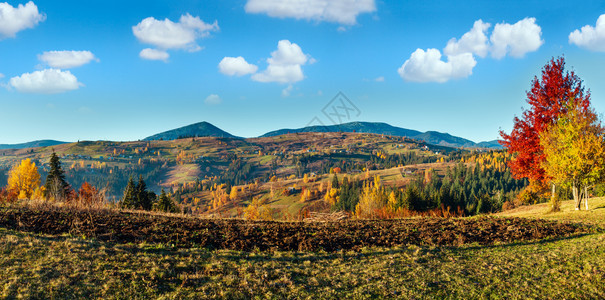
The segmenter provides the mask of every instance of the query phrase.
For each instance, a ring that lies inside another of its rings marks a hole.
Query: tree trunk
[[[585,208],[588,212],[588,186],[585,186],[584,189],[584,195],[585,201],[584,199],[585,207]]]
[[[572,185],[572,193],[575,203],[575,210],[580,210],[581,206],[581,199],[579,194],[578,189],[575,185]]]
[[[556,186],[554,182],[552,183],[551,198],[551,208],[552,212],[556,212],[560,211],[560,199],[558,199],[558,197],[556,193]]]
[[[553,201],[556,195],[555,196],[556,191],[556,187],[554,183],[552,184],[551,195],[551,201]]]

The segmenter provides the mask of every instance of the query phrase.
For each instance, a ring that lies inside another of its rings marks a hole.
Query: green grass
[[[0,229],[0,297],[9,298],[226,298],[302,298],[311,299],[336,298],[497,299],[592,299],[605,298],[605,233],[595,233],[577,237],[490,246],[470,245],[459,247],[433,247],[412,245],[398,248],[371,248],[356,252],[351,251],[331,253],[213,251],[205,249],[172,249],[170,245],[140,244],[115,245],[73,236],[48,236]],[[594,210],[578,212],[566,210],[556,214],[544,214],[540,205],[515,210],[501,215],[516,215],[573,221],[589,221],[595,224],[605,224],[605,209],[599,208],[605,201],[597,198]]]

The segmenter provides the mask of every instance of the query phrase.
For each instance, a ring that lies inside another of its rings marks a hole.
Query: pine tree
[[[66,182],[64,172],[62,169],[61,164],[59,158],[53,150],[49,163],[50,165],[50,170],[46,178],[45,185],[45,196],[48,198],[53,198],[56,200],[60,200],[64,199],[69,192],[70,188],[69,184]]]
[[[164,190],[165,189],[161,189],[161,194],[158,201],[155,206],[155,210],[160,211],[166,212],[177,213],[178,209],[175,204],[172,198],[167,195]]]
[[[132,176],[130,176],[129,179],[128,183],[124,191],[124,195],[121,202],[121,207],[125,208],[129,208],[132,209],[137,207],[137,202],[136,187]]]
[[[136,190],[136,207],[140,207],[145,210],[151,210],[152,206],[152,199],[148,196],[150,196],[148,190],[147,192],[146,184],[143,179],[142,175],[139,175],[139,180],[135,190]]]
[[[338,179],[337,175],[335,173],[333,176],[332,184],[332,188],[334,189],[338,189],[340,185]]]

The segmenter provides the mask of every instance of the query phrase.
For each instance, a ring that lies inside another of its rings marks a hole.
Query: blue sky
[[[274,129],[303,127],[314,119],[326,124],[332,123],[321,111],[339,91],[344,93],[361,113],[346,120],[384,122],[405,128],[446,132],[478,142],[497,138],[499,129],[510,131],[514,114],[520,114],[531,79],[551,57],[565,55],[568,69],[574,69],[592,92],[592,104],[600,114],[605,110],[605,16],[597,23],[605,8],[604,1],[549,1],[546,7],[542,1],[424,1],[322,0],[158,1],[61,1],[38,0],[0,2],[0,143],[17,143],[40,139],[75,140],[137,140],[159,132],[205,120],[233,134],[246,137],[257,136]]]

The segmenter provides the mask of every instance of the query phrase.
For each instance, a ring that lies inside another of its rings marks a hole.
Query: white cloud
[[[589,25],[583,26],[579,31],[577,29],[569,34],[569,43],[574,44],[578,46],[589,50],[596,51],[605,51],[605,14],[601,14],[597,20],[595,28]]]
[[[344,25],[355,25],[357,16],[364,13],[370,13],[376,11],[375,0],[248,0],[245,6],[246,13],[264,13],[271,17],[303,19],[321,22],[323,21],[337,23]]]
[[[139,54],[140,57],[144,59],[151,60],[160,60],[166,62],[167,62],[168,58],[169,58],[169,54],[165,51],[149,48],[144,48]]]
[[[488,52],[488,40],[486,33],[491,25],[489,23],[485,23],[481,20],[477,20],[470,31],[466,33],[457,41],[455,37],[449,40],[444,50],[444,55],[456,55],[466,53],[472,53],[484,58]]]
[[[52,69],[52,68],[34,72],[32,73],[25,73],[20,76],[17,76],[10,79],[9,85],[17,90],[17,91],[25,93],[53,94],[60,93],[72,90],[78,89],[81,84],[74,75],[72,75],[70,71],[62,71],[58,69]]]
[[[4,78],[6,76],[4,74],[0,73],[0,79]]]
[[[484,22],[480,19],[475,22],[471,30],[467,32],[458,40],[454,38],[450,39],[442,52],[447,56],[447,62],[441,59],[441,52],[437,49],[432,48],[427,50],[417,49],[410,57],[398,70],[399,75],[406,81],[425,82],[444,82],[454,79],[464,78],[470,76],[474,67],[477,63],[474,56],[475,55],[485,58],[490,52],[492,57],[499,59],[509,54],[514,57],[520,58],[529,52],[537,50],[544,42],[541,38],[541,28],[535,22],[536,18],[526,18],[514,24],[501,23],[496,25],[488,42],[487,34],[491,25]]]
[[[34,28],[38,23],[43,22],[47,17],[43,14],[39,13],[37,6],[31,1],[24,5],[20,4],[15,8],[6,2],[0,4],[0,39],[10,37],[15,37],[17,32],[27,29]]]
[[[252,74],[256,72],[258,68],[255,64],[250,64],[241,56],[237,57],[224,57],[218,65],[219,71],[223,74],[231,76],[242,76],[248,74]]]
[[[252,77],[253,80],[261,82],[269,82],[292,83],[300,81],[304,79],[304,75],[301,66],[305,64],[309,61],[309,56],[303,53],[301,49],[298,45],[287,40],[282,40],[278,42],[278,49],[271,53],[271,58],[267,58],[268,65],[267,69],[260,73],[256,73]]]
[[[207,96],[205,100],[203,101],[207,104],[212,105],[217,105],[221,103],[222,103],[222,99],[216,94],[212,94],[208,96]]]
[[[379,82],[384,82],[385,80],[386,79],[382,76],[380,76],[376,78],[375,77],[374,81]]]
[[[61,69],[78,67],[88,63],[94,60],[99,61],[90,51],[47,51],[40,55],[38,55],[38,59],[53,68],[57,68]]]
[[[213,24],[206,23],[198,17],[194,17],[189,14],[181,16],[180,20],[176,23],[168,19],[163,20],[157,20],[152,17],[145,18],[138,24],[132,27],[133,33],[138,40],[144,43],[153,45],[161,49],[183,49],[189,51],[197,51],[202,50],[200,46],[196,44],[196,40],[208,36],[210,32],[220,30],[216,20]]]
[[[517,58],[522,57],[529,52],[536,51],[544,42],[541,38],[541,27],[535,23],[536,19],[534,18],[526,18],[514,24],[500,23],[495,25],[493,32],[490,39],[492,45],[491,50],[491,56],[497,59],[503,58],[506,54],[510,53],[510,55]]]
[[[289,97],[291,93],[292,89],[293,91],[293,86],[294,85],[290,84],[285,88],[283,89],[281,94],[283,98],[284,97]]]
[[[452,79],[465,78],[472,74],[472,70],[477,63],[471,53],[465,53],[448,57],[448,62],[441,61],[441,52],[437,49],[428,49],[425,51],[421,49],[417,49],[411,56],[398,70],[399,74],[404,80],[418,82],[437,82],[442,83]]]

